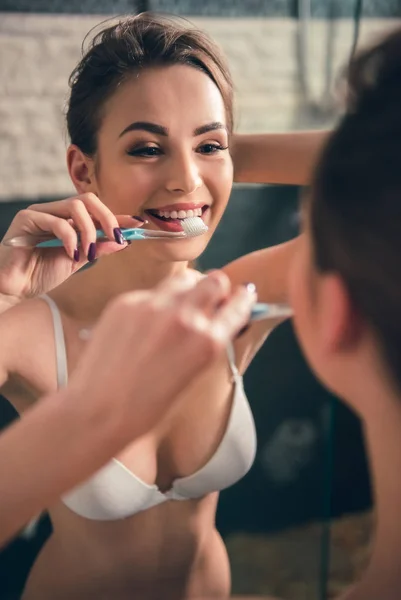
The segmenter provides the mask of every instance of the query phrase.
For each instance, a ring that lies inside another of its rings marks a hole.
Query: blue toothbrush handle
[[[250,321],[255,321],[285,317],[289,317],[292,316],[292,311],[289,305],[285,304],[278,304],[274,303],[270,304],[262,303],[256,303],[251,310]]]
[[[138,229],[130,228],[132,229],[121,229],[122,234],[126,240],[144,239],[144,234],[142,230]],[[63,246],[63,241],[57,238],[47,240],[43,241],[36,244],[35,247],[40,248],[54,248]],[[96,240],[106,240],[110,241],[106,235],[103,230],[96,230]]]

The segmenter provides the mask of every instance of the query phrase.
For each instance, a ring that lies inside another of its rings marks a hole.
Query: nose
[[[189,195],[195,192],[202,184],[202,180],[196,161],[191,157],[182,155],[178,156],[172,157],[167,166],[166,187],[170,193],[181,194]]]

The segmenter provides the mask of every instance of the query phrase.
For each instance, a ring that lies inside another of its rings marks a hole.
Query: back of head
[[[346,113],[324,150],[316,171],[312,192],[310,218],[315,261],[319,271],[336,271],[343,278],[355,307],[375,331],[382,355],[396,386],[401,390],[401,31],[397,30],[379,44],[355,57],[348,70],[348,104]]]
[[[114,92],[127,78],[139,73],[142,69],[180,64],[187,65],[202,71],[216,84],[222,96],[226,108],[228,129],[231,130],[233,125],[233,87],[228,67],[223,56],[218,47],[207,34],[192,27],[183,19],[165,17],[150,13],[143,13],[136,16],[126,17],[104,28],[94,36],[87,50],[83,50],[83,57],[70,76],[71,93],[67,113],[67,126],[71,143],[75,144],[88,156],[95,155],[97,144],[97,135],[101,122],[104,105]]]

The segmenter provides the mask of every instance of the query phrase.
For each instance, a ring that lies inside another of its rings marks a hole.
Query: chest
[[[172,409],[162,417],[153,430],[141,438],[134,440],[120,453],[115,458],[126,468],[147,484],[157,486],[161,491],[170,490],[173,481],[193,474],[210,461],[225,436],[232,411],[235,387],[228,357],[224,354],[209,371],[195,378],[185,391],[175,402]],[[84,349],[85,344],[80,343],[66,332],[66,349],[68,372],[72,373],[78,363]],[[141,385],[139,380],[138,385],[138,395],[133,401],[141,403]],[[110,397],[111,402],[116,400]]]
[[[164,415],[152,430],[142,437],[134,440],[115,458],[129,471],[137,476],[145,483],[151,485],[156,484],[160,490],[168,490],[174,480],[190,475],[198,470],[210,460],[223,439],[226,432],[232,410],[235,389],[232,370],[228,356],[223,354],[208,371],[195,378],[180,397],[176,399],[170,412]],[[42,369],[46,372],[47,386],[51,389],[57,388],[57,380],[67,379],[73,373],[80,361],[88,342],[79,335],[79,325],[62,314],[63,338],[52,344],[53,356],[46,352],[46,360],[42,364]],[[138,395],[132,401],[141,404],[141,384],[138,380]],[[110,397],[110,403],[116,402],[117,398]]]

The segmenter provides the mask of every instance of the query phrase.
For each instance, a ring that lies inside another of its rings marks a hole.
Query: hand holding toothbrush
[[[142,227],[143,221],[127,215],[114,215],[94,194],[88,193],[58,201],[32,205],[16,214],[0,245],[0,311],[26,298],[30,298],[47,292],[59,285],[88,262],[123,249],[128,245],[122,236],[120,228]],[[61,240],[63,246],[45,249],[34,247],[17,247],[6,244],[10,240],[20,236],[29,239],[54,236]],[[96,230],[100,226],[108,237],[97,243]]]

